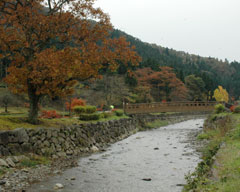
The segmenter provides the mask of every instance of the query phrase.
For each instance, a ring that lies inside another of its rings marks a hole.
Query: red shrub
[[[71,112],[75,106],[85,106],[86,105],[86,101],[82,99],[74,98],[72,98],[70,103],[68,102],[65,103],[66,107],[67,110],[71,109]]]
[[[100,104],[102,105],[98,108],[97,107],[97,111],[103,111],[103,108],[104,104]]]
[[[58,113],[54,110],[51,110],[47,111],[43,110],[45,111],[42,111],[42,113],[40,117],[43,118],[53,119],[54,118],[61,118],[61,115],[57,114]]]
[[[236,106],[232,105],[230,108],[231,112],[234,112]]]

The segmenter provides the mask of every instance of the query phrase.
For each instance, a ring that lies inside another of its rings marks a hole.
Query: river
[[[78,162],[78,166],[67,170],[61,174],[50,178],[43,182],[32,185],[28,192],[48,192],[55,191],[53,189],[56,183],[60,183],[64,185],[63,189],[57,190],[63,192],[180,192],[185,181],[184,176],[188,173],[193,171],[200,160],[200,155],[192,145],[192,138],[188,135],[193,135],[201,129],[203,125],[204,119],[195,119],[147,131],[139,132],[123,140],[112,145],[104,152],[91,155],[87,157],[80,158]]]

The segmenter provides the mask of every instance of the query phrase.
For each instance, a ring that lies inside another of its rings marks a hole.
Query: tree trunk
[[[8,104],[5,104],[5,113],[8,113]]]
[[[30,88],[29,87],[28,93],[30,104],[30,109],[28,119],[29,117],[29,122],[33,124],[37,124],[39,123],[38,118],[38,110],[39,110],[38,106],[40,98],[40,96],[38,95],[36,95],[35,91]]]
[[[72,108],[71,110],[72,99],[70,97],[69,102],[69,117],[72,117]]]

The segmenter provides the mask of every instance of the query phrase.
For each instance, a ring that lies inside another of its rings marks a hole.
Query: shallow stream
[[[202,129],[204,119],[195,119],[148,131],[140,132],[110,146],[105,152],[94,154],[88,157],[80,158],[77,167],[66,170],[63,174],[52,177],[43,182],[32,185],[28,192],[48,192],[52,191],[56,183],[64,184],[64,188],[57,191],[68,192],[180,192],[185,181],[184,177],[188,172],[192,172],[195,168],[200,160],[200,155],[196,152],[195,148],[192,144],[193,137],[198,131]]]

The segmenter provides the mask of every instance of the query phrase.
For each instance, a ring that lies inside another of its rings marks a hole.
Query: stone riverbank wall
[[[157,120],[167,120],[171,123],[175,123],[194,118],[193,114],[174,114],[170,115],[163,114],[159,115],[137,115],[127,119],[114,120],[103,122],[74,125],[56,128],[42,128],[30,129],[20,128],[10,131],[0,131],[0,156],[4,156],[15,155],[28,152],[55,157],[56,158],[77,155],[89,152],[95,152],[104,148],[109,144],[125,138],[134,133],[137,132],[140,126],[144,126],[145,123]]]

